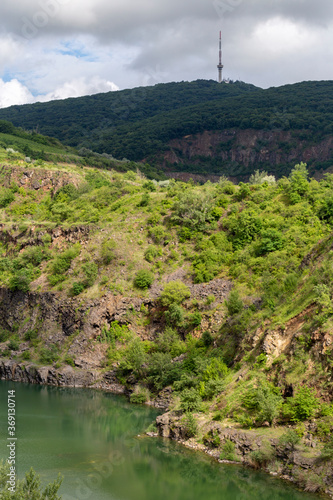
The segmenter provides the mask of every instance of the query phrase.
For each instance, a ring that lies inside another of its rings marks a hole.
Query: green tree
[[[181,193],[176,201],[173,208],[174,215],[172,216],[172,220],[177,223],[199,231],[204,229],[207,222],[209,222],[213,219],[212,212],[214,205],[214,201],[212,195],[192,190]]]
[[[160,299],[161,302],[164,307],[168,307],[172,304],[181,304],[185,300],[190,297],[191,293],[189,288],[185,284],[178,280],[179,281],[173,281],[166,284],[161,294]]]
[[[25,476],[24,480],[17,480],[15,490],[15,492],[9,491],[7,481],[8,480],[9,466],[2,463],[0,463],[0,500],[61,500],[61,497],[57,494],[62,482],[60,474],[54,482],[49,484],[44,488],[41,487],[40,478],[32,468],[30,470]]]

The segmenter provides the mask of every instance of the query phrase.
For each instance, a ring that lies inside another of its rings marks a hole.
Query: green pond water
[[[17,456],[18,476],[22,477],[32,467],[39,473],[43,484],[55,479],[59,471],[64,478],[60,491],[63,500],[256,500],[315,500],[319,497],[300,492],[290,485],[262,473],[236,466],[219,464],[202,453],[191,451],[171,441],[158,438],[138,437],[158,414],[154,409],[129,404],[125,398],[99,391],[31,385],[0,381],[0,458],[7,459],[7,391],[14,388],[16,392],[17,430]]]

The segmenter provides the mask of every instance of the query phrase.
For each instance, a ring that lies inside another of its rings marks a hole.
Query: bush
[[[146,270],[142,269],[144,270],[139,270],[134,279],[134,284],[137,288],[141,289],[145,289],[149,288],[152,284],[154,280],[154,275],[150,272]]]
[[[0,191],[0,208],[4,208],[14,201],[15,197],[12,191],[12,190],[5,188],[1,188]]]
[[[94,262],[86,262],[82,267],[85,277],[83,282],[85,286],[85,287],[89,287],[93,285],[98,275],[98,267],[96,263]]]
[[[150,201],[150,197],[148,192],[147,192],[143,194],[141,199],[139,203],[138,202],[138,207],[145,207],[149,205]]]
[[[178,224],[188,227],[197,231],[202,231],[205,227],[207,222],[210,222],[213,218],[212,214],[213,204],[213,200],[212,196],[205,193],[192,190],[179,193],[178,199],[175,203],[173,208],[174,214],[171,219]]]
[[[150,354],[147,360],[147,364],[148,378],[149,382],[158,390],[159,390],[166,386],[171,384],[180,377],[180,363],[172,362],[171,355],[170,353],[157,352]]]
[[[72,260],[80,253],[80,248],[78,244],[73,247],[68,249],[62,253],[52,262],[51,267],[51,271],[52,275],[56,275],[58,276],[62,275],[67,271],[68,271],[71,265]]]
[[[83,292],[85,288],[85,284],[84,286],[83,282],[74,282],[72,288],[72,293],[75,297],[76,296]]]
[[[308,387],[304,386],[299,388],[296,394],[293,398],[288,398],[287,402],[284,406],[284,413],[289,416],[292,421],[297,422],[303,421],[312,418],[315,414],[319,406],[319,401],[316,397],[313,390]]]
[[[221,451],[220,458],[221,460],[225,460],[236,461],[237,457],[235,453],[235,443],[228,439],[226,439],[223,444],[222,449],[222,453]]]
[[[197,391],[196,389],[192,388],[188,389],[184,389],[180,395],[181,403],[180,408],[185,412],[195,412],[200,411],[202,399],[200,395]]]
[[[232,290],[229,295],[229,297],[225,302],[229,315],[233,315],[237,314],[241,312],[244,306],[243,302],[241,299],[237,290]]]
[[[40,361],[44,364],[52,364],[58,360],[59,358],[58,352],[58,348],[55,346],[50,347],[52,348],[42,348],[40,352]]]
[[[331,436],[329,442],[325,444],[321,453],[320,458],[323,460],[328,461],[332,461],[333,459],[333,436]]]
[[[100,251],[100,256],[101,262],[105,265],[109,265],[115,258],[115,254],[114,249],[115,251],[116,244],[114,240],[107,240],[102,243]]]
[[[213,342],[213,338],[209,331],[204,331],[201,337],[201,339],[205,347],[209,347]]]
[[[254,466],[259,468],[260,467],[265,467],[275,458],[275,454],[274,450],[271,445],[267,442],[265,442],[259,449],[251,452],[250,454],[250,458]]]
[[[261,241],[258,246],[257,253],[260,256],[272,252],[279,250],[283,247],[283,241],[282,236],[280,232],[274,229],[267,229],[261,233]]]
[[[280,436],[279,440],[279,444],[283,446],[289,446],[294,450],[296,445],[300,442],[301,439],[297,432],[293,430],[288,430],[287,432]]]
[[[136,386],[133,393],[131,394],[130,398],[130,402],[132,403],[139,404],[143,404],[150,400],[150,394],[148,389],[144,387],[140,386]]]
[[[210,429],[207,434],[203,437],[203,441],[205,445],[214,448],[218,448],[220,445],[221,440],[218,432],[216,429]]]
[[[21,269],[14,274],[9,281],[9,288],[14,291],[17,290],[24,292],[28,292],[30,288],[30,284],[32,280],[32,272],[26,269]]]
[[[189,438],[194,437],[197,435],[198,429],[197,421],[192,413],[186,413],[186,414],[182,419],[183,429],[185,433],[186,438]]]
[[[150,263],[153,262],[160,253],[159,249],[157,247],[150,245],[146,250],[144,254],[145,260]]]
[[[11,351],[18,351],[19,349],[19,342],[15,339],[10,339],[9,344],[8,342],[7,348]]]
[[[172,304],[181,304],[185,300],[190,297],[191,294],[189,288],[185,284],[180,281],[173,281],[167,284],[166,284],[161,294],[160,299],[161,302],[164,307],[168,307]]]
[[[171,304],[168,309],[164,314],[165,314],[166,321],[169,326],[179,327],[182,323],[184,318],[183,311],[182,307],[176,304]]]
[[[188,316],[187,321],[189,326],[192,327],[196,327],[200,326],[202,319],[202,317],[200,313],[196,311]]]

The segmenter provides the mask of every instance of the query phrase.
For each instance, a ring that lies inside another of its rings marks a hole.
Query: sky
[[[73,97],[174,81],[190,81],[198,79],[217,79],[218,49],[219,30],[223,32],[223,77],[243,81],[265,88],[308,80],[333,80],[333,0],[121,0],[11,0],[1,0],[0,11],[0,109],[12,105]]]

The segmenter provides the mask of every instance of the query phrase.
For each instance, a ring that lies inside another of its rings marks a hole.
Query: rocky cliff
[[[205,131],[199,134],[191,135],[170,141],[168,150],[164,153],[163,166],[170,176],[187,180],[193,176],[192,172],[198,174],[201,170],[205,175],[205,179],[209,178],[213,182],[217,180],[213,173],[223,173],[233,178],[241,178],[246,179],[257,168],[264,168],[279,175],[286,175],[296,163],[304,162],[317,168],[312,173],[319,176],[333,165],[333,135],[317,141],[312,141],[311,136],[303,136],[298,132],[275,129],[269,131],[249,129],[244,130],[238,129],[230,129],[219,131]],[[187,169],[188,164],[192,166],[191,170]],[[179,167],[185,171],[180,174]]]

